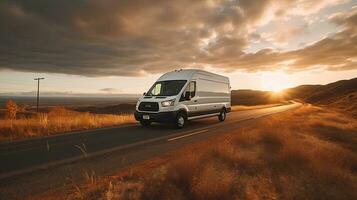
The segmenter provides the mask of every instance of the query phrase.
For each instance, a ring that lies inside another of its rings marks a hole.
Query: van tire
[[[185,125],[187,120],[186,117],[186,116],[183,112],[179,112],[176,117],[175,124],[174,124],[177,129],[181,129],[184,128]]]
[[[218,116],[219,121],[223,122],[224,120],[225,122],[226,116],[227,113],[225,108],[223,108]]]
[[[145,120],[140,120],[140,124],[145,127],[147,127],[151,125],[151,121]]]

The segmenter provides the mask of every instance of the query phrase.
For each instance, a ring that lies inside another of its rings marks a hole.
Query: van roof
[[[197,69],[179,69],[181,70],[176,70],[163,74],[158,80],[158,81],[171,80],[191,80],[194,75],[199,74],[200,74],[213,77],[217,79],[223,80],[228,82],[229,81],[228,77],[227,77],[209,72],[203,70]]]

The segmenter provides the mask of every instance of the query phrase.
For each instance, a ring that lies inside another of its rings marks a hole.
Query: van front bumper
[[[166,123],[170,123],[175,122],[178,111],[163,112],[155,113],[151,113],[135,111],[134,116],[137,121],[145,120],[147,119],[143,119],[143,115],[149,115],[149,118],[151,119],[147,120],[153,122]]]

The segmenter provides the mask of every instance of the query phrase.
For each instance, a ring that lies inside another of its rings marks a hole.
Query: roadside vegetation
[[[135,166],[115,176],[107,177],[90,177],[85,185],[76,186],[69,190],[61,191],[61,195],[52,194],[40,198],[61,199],[157,199],[202,199],[206,200],[215,199],[326,199],[357,199],[357,120],[352,117],[333,111],[310,105],[306,105],[298,109],[264,119],[252,126],[191,145],[165,156]]]
[[[48,112],[34,113],[36,112],[27,112],[23,106],[18,106],[15,102],[11,100],[7,102],[6,107],[0,119],[0,141],[8,141],[32,137],[44,136],[49,135],[68,132],[78,130],[83,130],[123,124],[128,123],[132,123],[135,121],[132,115],[128,114],[121,114],[117,115],[111,114],[94,114],[87,112],[76,112],[60,106],[51,108]]]

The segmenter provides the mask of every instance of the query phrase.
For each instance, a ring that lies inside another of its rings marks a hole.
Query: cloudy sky
[[[96,93],[143,93],[162,73],[179,68],[199,68],[230,76],[233,89],[247,88],[251,89],[274,90],[304,84],[323,84],[342,79],[357,77],[357,0],[180,0],[175,1],[159,0],[77,0],[1,0],[0,5],[0,92],[29,92],[35,89],[34,77],[46,77],[42,82],[43,91],[51,92]]]

